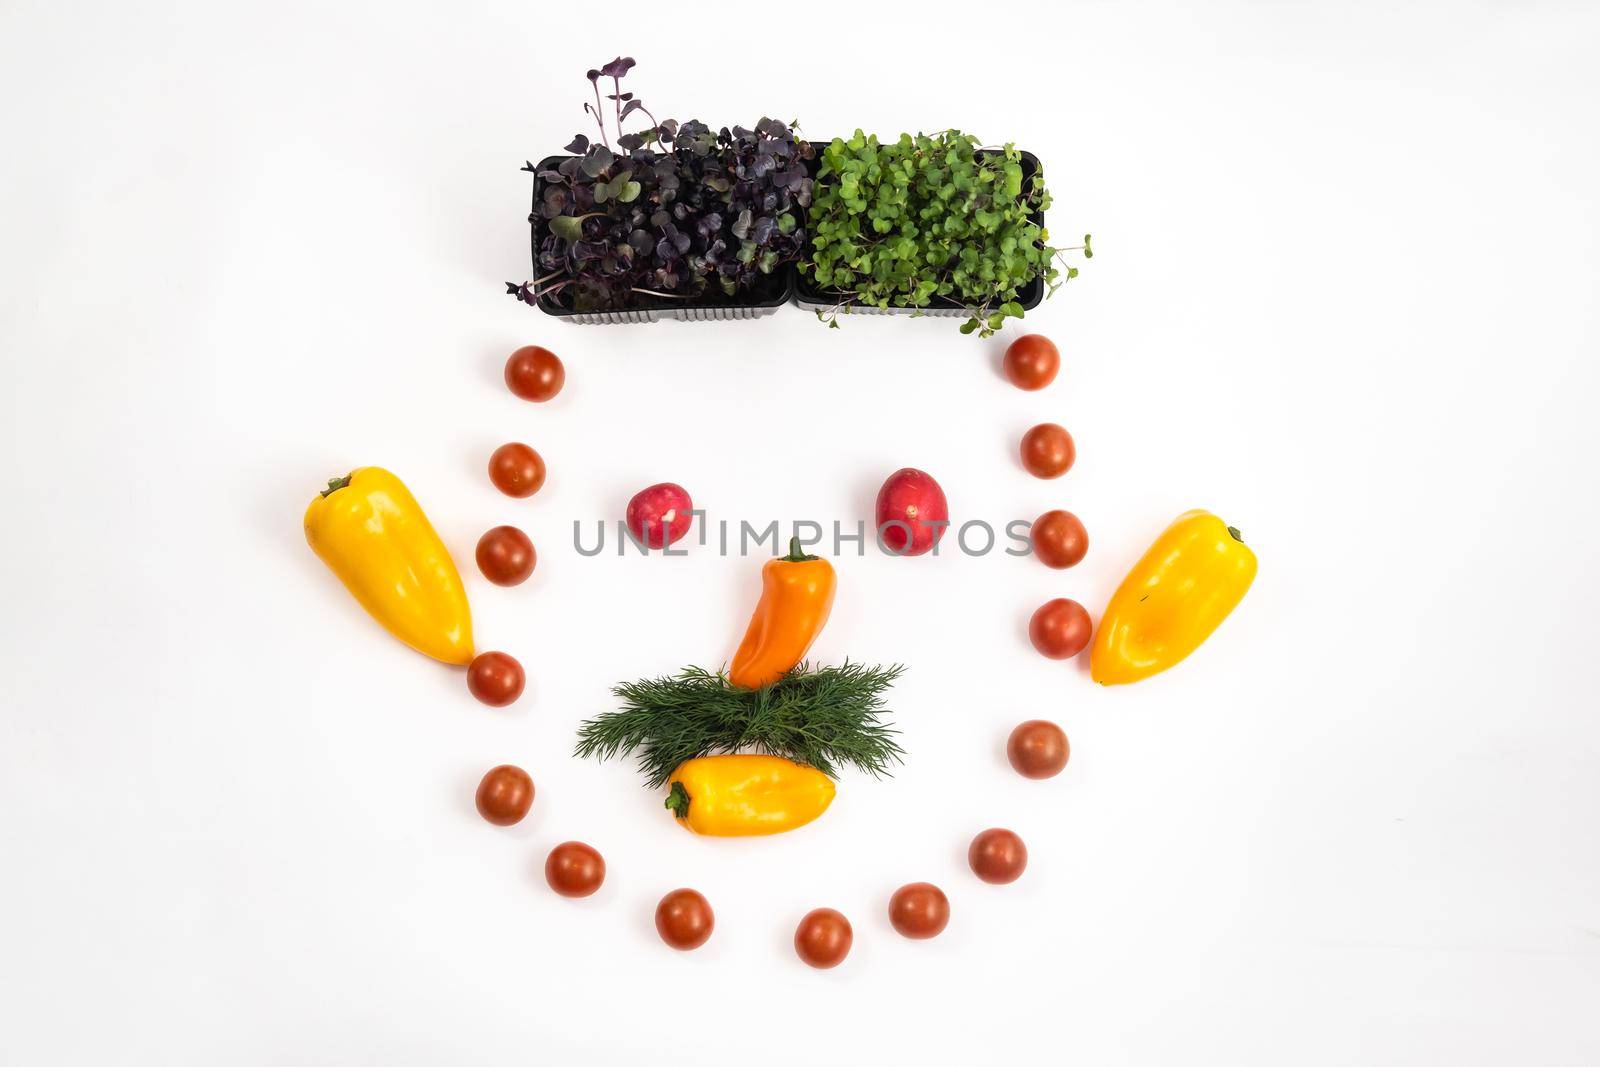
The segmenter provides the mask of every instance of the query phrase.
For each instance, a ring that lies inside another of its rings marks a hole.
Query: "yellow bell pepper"
[[[467,665],[475,656],[469,606],[459,572],[438,535],[405,485],[387,469],[365,466],[334,480],[311,502],[304,516],[304,531],[309,544],[371,616],[406,644],[433,658],[455,665]]]
[[[697,834],[715,836],[747,836],[780,833],[802,826],[825,812],[835,796],[835,782],[816,769],[778,756],[737,754],[701,757],[688,760],[676,769],[669,780],[670,793],[665,805],[684,827]]]
[[[1100,684],[1113,685],[1138,681],[1172,667],[1198,648],[1242,600],[1257,572],[1255,553],[1243,543],[1239,531],[1205,510],[1192,510],[1175,520],[1136,564],[1113,595],[1100,620],[1091,656],[1091,678]]]

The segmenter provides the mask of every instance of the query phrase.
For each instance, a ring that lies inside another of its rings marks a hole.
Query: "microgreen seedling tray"
[[[580,312],[562,305],[558,297],[540,297],[537,307],[545,313],[575,324],[625,324],[655,322],[665,319],[684,321],[714,321],[758,318],[772,314],[792,298],[797,274],[790,265],[770,275],[762,289],[739,298],[715,297],[687,300],[676,300],[639,294],[636,304],[631,308]],[[532,200],[529,217],[531,254],[536,277],[538,273],[538,248],[547,235],[547,225],[539,210],[543,199],[544,185],[537,172],[558,167],[569,155],[553,155],[540,162],[534,175]]]
[[[895,306],[884,308],[855,304],[845,305],[848,314],[967,317],[970,313],[957,302],[938,297],[925,307]],[[794,274],[795,303],[804,310],[828,312],[840,303],[838,295],[817,286],[798,271],[798,267],[792,267]],[[1036,278],[1018,290],[1016,300],[1024,310],[1031,310],[1040,304],[1044,295],[1045,285],[1042,279]],[[1030,152],[1019,151],[1025,181],[1032,178],[1040,171],[1039,159]],[[829,141],[813,141],[816,152],[812,162],[813,176],[820,165],[822,151]],[[1041,228],[1044,224],[1043,211],[1033,213],[1032,221]],[[991,155],[992,151],[979,154]]]

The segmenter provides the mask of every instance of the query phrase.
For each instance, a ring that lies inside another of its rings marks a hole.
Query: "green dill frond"
[[[723,674],[690,665],[676,675],[621,684],[613,690],[623,707],[583,723],[574,754],[604,760],[636,753],[639,769],[653,789],[665,785],[674,769],[688,759],[719,753],[749,752],[777,755],[814,767],[835,779],[844,764],[876,776],[886,775],[905,753],[894,739],[897,731],[880,721],[884,693],[903,672],[903,666],[867,666],[850,662],[813,670],[804,663],[773,684],[754,691],[733,686]]]

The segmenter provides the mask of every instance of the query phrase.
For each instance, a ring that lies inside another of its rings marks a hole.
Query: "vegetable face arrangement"
[[[836,583],[831,563],[805,552],[794,538],[787,556],[768,561],[763,568],[763,592],[727,676],[690,666],[675,676],[618,685],[613,692],[625,706],[583,724],[575,754],[604,760],[637,752],[637,763],[650,788],[670,787],[664,806],[691,832],[716,836],[753,836],[788,831],[812,821],[831,805],[838,768],[845,763],[878,777],[904,755],[891,728],[879,721],[883,695],[903,669],[850,664],[812,669],[800,663],[830,614]]]
[[[621,56],[588,74],[595,100],[583,106],[597,123],[598,142],[581,133],[566,147],[574,155],[541,166],[525,165],[541,179],[543,194],[530,221],[544,224],[534,260],[541,276],[523,284],[507,283],[507,291],[526,304],[583,311],[633,307],[642,297],[669,300],[736,297],[773,286],[774,272],[797,259],[806,239],[801,210],[810,202],[812,181],[805,165],[813,150],[783,123],[763,117],[753,130],[738,126],[715,131],[702,122],[657,121],[638,97],[620,87],[635,60]],[[637,113],[649,121],[645,127],[625,132],[624,124]],[[612,91],[601,100],[602,79]]]
[[[599,143],[579,134],[568,156],[535,169],[542,192],[535,207],[537,280],[507,287],[522,301],[548,309],[623,309],[642,301],[739,300],[795,271],[837,300],[824,319],[855,308],[966,311],[963,333],[991,334],[1077,273],[1050,244],[1041,216],[1050,199],[1036,160],[1013,147],[987,148],[958,131],[902,137],[889,145],[860,133],[828,144],[812,178],[813,146],[767,118],[753,130],[657,120],[622,83],[634,61],[620,57],[590,73]],[[694,667],[613,687],[620,706],[581,724],[575,755],[603,759],[633,755],[649,789],[665,789],[664,808],[697,836],[741,837],[785,832],[812,823],[830,807],[844,767],[886,777],[905,754],[884,716],[884,695],[902,673],[901,666],[811,665],[805,661],[831,614],[838,585],[833,565],[793,541],[787,554],[763,564],[761,596],[725,673]],[[468,689],[482,704],[501,708],[522,699],[527,680],[520,662],[503,652],[476,652],[462,575],[414,498],[394,474],[371,466],[332,480],[305,511],[304,530],[311,547],[374,618],[412,648],[465,670]],[[1082,604],[1056,595],[1034,611],[1027,632],[1034,649],[1051,660],[1075,660],[1092,642],[1091,677],[1106,686],[1139,681],[1169,668],[1195,651],[1241,601],[1256,573],[1256,558],[1234,529],[1206,511],[1182,514],[1127,575],[1096,624]],[[951,507],[938,480],[908,466],[885,479],[874,507],[880,547],[895,557],[937,556]],[[663,551],[686,537],[696,511],[685,487],[665,481],[635,492],[626,509],[626,529],[639,547]],[[515,526],[497,525],[479,538],[475,559],[483,576],[507,595],[533,578],[538,557],[531,539]],[[1012,729],[1005,750],[1016,774],[1041,782],[1063,773],[1070,759],[1068,737],[1056,723],[1032,719]],[[1053,507],[1032,524],[1028,542],[1054,583],[1088,556],[1089,532],[1074,513]],[[950,900],[938,885],[911,881],[887,899],[889,924],[908,940],[937,937],[951,920]],[[506,762],[483,773],[474,801],[483,821],[514,826],[531,813],[536,787],[526,770]],[[584,841],[564,841],[549,851],[543,871],[551,891],[576,902],[606,885],[606,860]],[[684,887],[659,898],[654,919],[663,943],[686,952],[706,943],[716,927],[710,902]],[[794,951],[810,967],[835,967],[850,954],[854,930],[842,912],[816,907],[794,928]],[[1017,833],[994,826],[970,840],[968,866],[982,883],[1001,887],[1025,876],[1029,850]],[[504,383],[519,398],[544,405],[562,393],[566,368],[549,349],[525,345],[506,360]],[[1059,479],[1075,465],[1076,441],[1063,425],[1041,422],[1025,434],[1015,454],[1017,469],[1040,479]],[[548,477],[543,457],[529,445],[511,441],[490,456],[487,475],[508,499],[537,496]],[[1006,381],[1029,392],[1047,389],[1061,372],[1060,351],[1035,333],[1012,342],[1001,365]],[[649,120],[646,129],[623,130],[637,112]]]

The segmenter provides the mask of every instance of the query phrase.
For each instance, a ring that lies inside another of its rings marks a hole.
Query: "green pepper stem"
[[[1226,531],[1237,541],[1243,544],[1243,539],[1241,533],[1236,527],[1228,526]]]
[[[673,813],[676,818],[682,819],[687,817],[691,799],[686,789],[681,781],[673,781],[669,795],[665,801],[664,806]]]
[[[347,475],[330,479],[327,488],[321,491],[321,495],[324,499],[339,489],[347,487],[351,481],[352,475],[348,474]]]
[[[815,560],[817,556],[806,554],[801,545],[800,540],[797,535],[791,537],[788,555],[780,557],[782,561],[791,562],[803,562]]]

